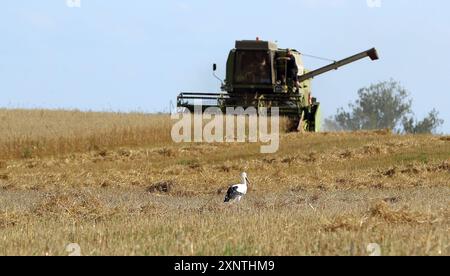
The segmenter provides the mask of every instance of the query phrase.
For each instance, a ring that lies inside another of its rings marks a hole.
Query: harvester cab
[[[325,73],[369,56],[371,60],[378,60],[378,54],[375,48],[360,53],[312,71],[305,70],[303,63],[302,55],[299,51],[291,49],[280,49],[275,43],[268,41],[261,41],[257,39],[253,41],[249,40],[237,41],[235,48],[230,51],[227,61],[225,81],[216,76],[217,64],[213,65],[214,76],[221,81],[221,93],[188,93],[182,92],[177,98],[177,107],[186,109],[193,112],[196,105],[201,105],[204,110],[210,107],[218,107],[224,111],[229,107],[240,108],[256,107],[258,111],[263,107],[278,107],[280,116],[285,116],[289,118],[291,130],[299,130],[317,133],[320,129],[320,105],[311,93],[311,79],[318,75]]]

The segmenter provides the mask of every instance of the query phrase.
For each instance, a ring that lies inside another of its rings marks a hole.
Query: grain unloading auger
[[[320,131],[320,105],[311,93],[311,79],[319,75],[323,74],[364,58],[368,57],[372,60],[378,60],[378,54],[375,48],[357,54],[312,71],[305,70],[302,60],[302,54],[295,50],[281,49],[274,43],[266,41],[254,40],[256,41],[237,41],[235,49],[231,50],[227,61],[226,78],[221,87],[222,93],[181,93],[177,98],[177,107],[187,109],[193,113],[195,106],[201,105],[203,110],[212,107],[219,107],[224,113],[228,107],[241,107],[245,108],[254,107],[258,110],[263,107],[278,107],[280,116],[290,117],[292,131],[300,128],[305,131],[316,132]],[[217,67],[214,63],[214,72]]]

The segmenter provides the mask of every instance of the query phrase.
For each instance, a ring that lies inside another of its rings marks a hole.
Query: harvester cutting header
[[[302,54],[296,50],[286,49],[280,49],[274,42],[253,40],[236,41],[236,48],[231,50],[228,57],[226,71],[226,78],[221,87],[222,93],[181,93],[177,99],[177,106],[185,108],[193,113],[195,105],[201,102],[203,110],[209,107],[218,107],[225,111],[227,107],[254,107],[258,109],[262,107],[278,107],[280,116],[290,117],[292,130],[300,129],[304,131],[315,132],[320,131],[320,105],[311,93],[311,81],[314,77],[367,57],[374,61],[379,58],[375,48],[360,53],[312,71],[305,69],[302,59]],[[215,63],[212,70],[216,71],[217,67]]]

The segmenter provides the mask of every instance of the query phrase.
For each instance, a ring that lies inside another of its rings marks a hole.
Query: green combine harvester
[[[320,131],[320,104],[311,94],[311,81],[314,77],[367,57],[373,60],[379,59],[376,49],[374,48],[333,63],[313,71],[305,70],[302,60],[302,54],[296,50],[286,49],[280,49],[274,42],[251,40],[237,41],[235,49],[230,50],[227,62],[226,78],[221,87],[222,93],[202,93],[182,92],[177,98],[177,107],[194,112],[195,106],[201,105],[203,110],[212,107],[218,107],[225,113],[227,107],[242,108],[254,107],[259,111],[261,107],[268,108],[278,107],[280,116],[289,117],[289,130],[296,131],[316,132]],[[214,72],[218,69],[215,63],[213,67]]]

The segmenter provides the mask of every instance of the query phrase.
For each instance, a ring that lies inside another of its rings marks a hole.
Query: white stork
[[[239,202],[243,196],[247,193],[248,188],[248,184],[250,184],[249,179],[248,181],[247,173],[243,172],[241,175],[241,179],[242,183],[240,184],[233,185],[228,189],[224,202],[236,201]]]

